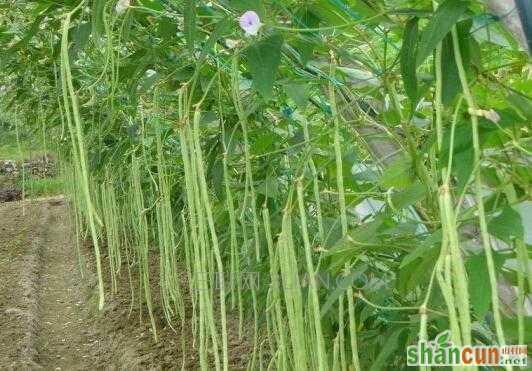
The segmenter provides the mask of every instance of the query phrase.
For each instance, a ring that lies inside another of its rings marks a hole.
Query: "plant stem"
[[[474,175],[475,194],[476,198],[481,235],[482,242],[486,258],[491,290],[491,298],[492,302],[495,327],[499,345],[503,346],[506,345],[499,308],[499,300],[496,273],[488,230],[482,195],[481,167],[480,169],[481,153],[479,138],[478,119],[475,114],[471,114],[471,119],[473,139],[474,161],[476,168]],[[476,103],[468,85],[467,78],[462,59],[456,25],[451,29],[453,45],[453,49],[464,96],[469,107],[473,112],[477,111]],[[510,365],[507,369],[511,369]]]

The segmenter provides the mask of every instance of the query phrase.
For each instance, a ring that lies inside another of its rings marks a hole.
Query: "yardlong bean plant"
[[[0,108],[15,115],[22,131],[42,136],[63,162],[78,238],[91,240],[98,280],[98,307],[104,309],[107,298],[122,289],[119,278],[126,274],[131,285],[131,302],[147,315],[156,342],[158,315],[180,336],[190,323],[201,370],[230,370],[229,320],[236,317],[240,333],[252,346],[248,369],[311,370],[406,369],[407,346],[430,340],[449,329],[449,340],[456,346],[530,343],[531,238],[532,68],[527,41],[532,25],[516,10],[500,15],[494,1],[460,0],[318,0],[314,1],[266,0],[169,1],[165,0],[3,0],[0,4]]]

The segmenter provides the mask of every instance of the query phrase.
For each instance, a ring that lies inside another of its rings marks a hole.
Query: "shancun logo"
[[[527,345],[487,346],[465,346],[459,347],[454,345],[451,341],[451,335],[450,331],[444,331],[437,336],[433,341],[421,341],[416,345],[409,346],[407,349],[407,362],[408,366],[453,366],[457,365],[468,366],[503,366],[507,365],[518,366],[527,366]]]

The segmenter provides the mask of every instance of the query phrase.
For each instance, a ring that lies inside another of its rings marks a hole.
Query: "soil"
[[[20,200],[22,196],[22,191],[14,187],[7,187],[5,188],[0,188],[0,202],[10,202]]]
[[[20,200],[22,195],[22,191],[16,186],[15,178],[13,176],[3,175],[0,172],[0,203],[6,202],[10,202]]]
[[[160,308],[157,281],[158,260],[156,254],[151,257],[150,269],[153,280],[154,307],[159,341],[155,343],[145,308],[141,311],[137,300],[131,302],[131,292],[138,298],[137,273],[132,269],[130,282],[127,267],[123,267],[118,283],[118,292],[110,296],[110,283],[106,281],[107,291],[106,304],[103,312],[97,309],[97,288],[92,249],[89,243],[80,244],[78,255],[72,231],[70,208],[64,198],[57,198],[0,204],[0,320],[0,369],[15,370],[41,369],[46,370],[172,370],[176,369],[194,370],[200,368],[192,336],[190,303],[185,303],[186,318],[182,327],[177,323],[171,329],[166,322]],[[252,353],[252,332],[245,328],[242,337],[238,335],[238,319],[229,315],[228,326],[230,370],[245,369]],[[101,264],[107,267],[105,255]]]

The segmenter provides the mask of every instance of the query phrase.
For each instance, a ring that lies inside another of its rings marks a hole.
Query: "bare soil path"
[[[150,258],[150,267],[154,290],[154,301],[159,343],[155,343],[145,312],[143,316],[137,300],[132,304],[130,292],[138,292],[138,273],[132,270],[132,282],[128,278],[128,274],[122,274],[119,280],[117,293],[107,296],[105,308],[101,312],[97,310],[97,281],[94,273],[93,254],[90,244],[81,244],[78,255],[72,231],[71,214],[67,201],[61,197],[46,199],[0,203],[0,370],[195,370],[199,367],[188,317],[182,325],[174,323],[175,331],[166,324],[159,302],[158,283],[158,259],[155,253]],[[246,330],[242,337],[237,335],[238,320],[230,315],[228,319],[230,370],[245,369],[251,356],[250,332]],[[104,254],[102,261],[104,268],[109,267]],[[185,309],[189,318],[193,312],[190,307]],[[107,293],[112,292],[107,281]]]
[[[77,254],[72,244],[70,218],[66,203],[62,198],[37,201],[0,204],[0,321],[2,335],[0,339],[0,369],[90,370],[102,349],[113,349],[102,346],[105,339],[97,339],[94,329],[95,322],[91,316],[91,312],[87,302],[90,291],[79,270]]]
[[[92,360],[90,356],[94,353],[94,347],[99,345],[99,340],[92,337],[90,333],[91,323],[87,323],[86,302],[86,285],[77,264],[77,255],[70,237],[70,231],[69,214],[63,201],[62,203],[44,210],[46,220],[41,219],[47,226],[43,237],[42,252],[42,265],[39,285],[40,321],[38,352],[38,363],[44,367],[67,370],[90,368]]]

